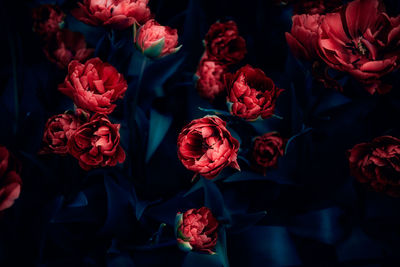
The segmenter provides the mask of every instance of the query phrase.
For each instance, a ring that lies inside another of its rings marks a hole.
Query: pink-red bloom
[[[70,12],[79,20],[90,25],[97,26],[108,26],[117,29],[124,29],[135,24],[133,23],[143,24],[152,17],[149,7],[147,5],[149,0],[83,0],[83,3],[78,3],[79,7]]]
[[[214,98],[223,93],[225,88],[224,85],[223,75],[227,72],[227,67],[217,61],[209,60],[205,54],[202,58],[199,65],[195,75],[197,79],[196,86],[199,93],[202,97],[211,101],[215,99]]]
[[[163,26],[157,23],[153,18],[145,23],[142,27],[141,26],[136,34],[135,32],[135,43],[138,49],[147,56],[153,58],[157,58],[165,56],[169,54],[176,53],[180,49],[180,45],[178,48],[178,34],[176,29],[173,29],[167,26]]]
[[[366,88],[370,94],[377,93],[386,93],[390,87],[380,85],[379,79],[383,76],[398,68],[400,51],[400,16],[393,18],[388,16],[383,10],[382,4],[377,0],[355,0],[346,5],[338,12],[326,14],[325,19],[323,20],[319,29],[319,52],[322,59],[331,67],[340,71],[347,72],[363,83],[367,84]]]
[[[4,146],[0,146],[0,212],[12,206],[15,200],[19,197],[21,189],[22,181],[19,174],[20,172],[20,168],[18,163],[16,160]]]
[[[231,105],[230,110],[232,114],[247,120],[255,120],[260,116],[264,119],[271,117],[274,111],[277,98],[283,90],[278,88],[271,79],[267,77],[261,69],[251,67],[250,65],[246,65],[238,70],[235,74],[225,73],[225,84],[228,96],[228,103]]]
[[[290,33],[285,32],[286,39],[289,46],[292,52],[296,57],[307,60],[314,60],[319,58],[317,51],[318,43],[318,30],[322,20],[324,17],[317,14],[313,15],[305,14],[300,15],[294,15],[292,18],[292,27]]]
[[[84,37],[81,33],[77,32],[73,32],[67,29],[63,29],[54,34],[51,38],[46,41],[46,44],[43,50],[47,58],[52,62],[56,64],[59,68],[63,69],[67,68],[69,63],[74,60],[81,62],[85,61],[94,51],[94,49],[87,48],[86,42]]]
[[[87,111],[104,114],[108,114],[112,112],[116,106],[113,102],[123,97],[127,89],[127,83],[122,74],[119,73],[114,67],[107,63],[103,63],[99,58],[93,58],[82,64],[75,60],[70,63],[68,67],[68,74],[65,79],[64,83],[59,85],[58,89],[72,99],[77,106]]]
[[[247,51],[246,48],[246,43],[243,37],[239,36],[238,28],[234,21],[223,22],[217,22],[212,25],[209,30],[205,37],[204,43],[205,41],[206,51],[207,55],[210,60],[218,61],[224,64],[233,64],[237,63],[243,59]]]
[[[112,124],[106,116],[101,114],[94,114],[88,122],[83,124],[76,129],[68,139],[68,150],[70,154],[79,160],[79,165],[85,170],[89,170],[97,167],[114,166],[118,163],[124,162],[125,158],[125,153],[120,144],[120,132],[119,134],[120,124]]]
[[[53,116],[49,118],[45,126],[43,138],[43,147],[40,152],[42,154],[53,153],[62,155],[66,155],[68,152],[68,148],[67,144],[70,137],[76,130],[80,125],[86,121],[86,114],[79,109],[76,114],[66,113]]]
[[[217,230],[219,223],[213,215],[210,209],[206,207],[202,207],[198,209],[191,209],[182,214],[183,213],[177,213],[176,224],[176,230],[178,246],[185,251],[190,251],[205,252],[211,254],[215,254],[214,249],[217,242],[218,235]]]
[[[58,7],[59,6],[46,4],[34,9],[32,15],[33,21],[33,30],[40,35],[45,39],[50,36],[54,34],[60,30],[60,26],[63,22],[65,16],[64,12]]]
[[[226,122],[215,116],[205,116],[205,117],[193,120],[193,121],[183,128],[178,138],[178,157],[186,168],[209,179],[213,179],[227,166],[232,166],[232,167],[240,170],[237,160],[237,155],[239,148],[239,141],[232,137],[226,126]]]
[[[265,175],[267,167],[272,167],[276,166],[278,162],[278,158],[284,154],[284,149],[285,141],[278,132],[271,132],[265,134],[261,136],[256,137],[253,144],[252,154],[252,158],[254,165],[254,169],[262,171]]]
[[[400,139],[390,136],[382,136],[374,139],[370,142],[357,144],[349,151],[349,164],[351,173],[359,182],[367,185],[377,192],[384,192],[389,195],[395,197],[400,197]]]

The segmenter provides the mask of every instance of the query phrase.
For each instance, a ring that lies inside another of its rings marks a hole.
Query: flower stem
[[[139,75],[138,80],[136,87],[135,93],[132,106],[132,115],[135,116],[136,114],[136,110],[138,103],[138,99],[140,91],[140,87],[144,72],[147,61],[147,57],[144,57],[142,61],[142,63]]]

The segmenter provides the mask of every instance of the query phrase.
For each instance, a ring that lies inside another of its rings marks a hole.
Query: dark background
[[[177,28],[183,48],[179,53],[150,63],[146,67],[141,85],[138,111],[132,128],[126,113],[138,79],[138,71],[142,57],[133,46],[131,30],[109,32],[101,27],[90,27],[74,19],[68,12],[76,2],[59,0],[59,4],[67,15],[65,27],[84,34],[87,42],[101,59],[110,63],[123,73],[129,84],[127,95],[110,117],[112,121],[121,124],[122,145],[127,153],[127,160],[122,166],[86,171],[80,169],[76,160],[70,157],[38,156],[45,122],[50,117],[73,107],[71,101],[56,90],[67,74],[45,59],[40,39],[32,30],[31,9],[46,1],[1,1],[1,7],[0,132],[0,143],[8,147],[22,163],[22,194],[11,209],[6,210],[0,221],[0,266],[221,266],[228,263],[232,266],[400,266],[400,200],[370,191],[355,181],[349,174],[346,151],[355,145],[385,134],[400,137],[400,104],[399,81],[394,74],[392,92],[384,96],[370,96],[350,77],[341,81],[345,89],[343,94],[324,87],[312,78],[309,63],[297,61],[289,52],[284,35],[291,27],[292,7],[276,5],[272,1],[258,0],[236,1],[190,0],[182,1],[150,0],[150,8],[161,24]],[[227,110],[222,101],[212,105],[198,96],[193,83],[193,76],[203,50],[202,40],[212,22],[233,19],[238,25],[240,34],[246,39],[248,52],[244,61],[231,70],[247,64],[260,68],[286,91],[279,97],[276,112],[283,120],[272,118],[261,122],[247,123],[227,118],[232,134],[241,140],[240,165],[243,172],[237,173],[227,168],[214,183],[202,179],[194,185],[190,182],[193,174],[185,169],[176,156],[176,139],[181,128],[193,119],[207,115],[197,107]],[[181,252],[176,245],[173,225],[176,212],[205,205],[210,207],[222,222],[216,256]],[[279,131],[285,138],[292,138],[285,156],[280,159],[278,168],[268,170],[265,177],[251,171],[246,162],[252,138],[270,131]],[[400,11],[398,0],[385,1],[389,15],[397,15]]]

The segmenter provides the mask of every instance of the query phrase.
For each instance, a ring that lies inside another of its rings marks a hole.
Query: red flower
[[[310,14],[308,15],[317,14],[323,14],[334,11],[336,9],[342,5],[343,1],[341,0],[296,0],[294,3],[294,9],[293,13],[296,14]]]
[[[226,123],[217,116],[206,116],[202,118],[194,120],[185,127],[182,130],[178,138],[178,157],[186,168],[209,179],[216,177],[222,170],[224,168],[229,165],[234,168],[240,170],[237,160],[237,154],[239,147],[239,142],[231,136],[230,132],[226,128]]]
[[[71,155],[79,160],[79,165],[85,170],[89,170],[92,168],[110,166],[115,166],[117,162],[122,163],[125,159],[125,153],[120,144],[119,124],[112,124],[106,116],[101,114],[94,114],[87,123],[83,124],[73,132],[68,141],[68,149]]]
[[[230,109],[232,114],[247,120],[255,120],[260,116],[264,119],[271,117],[275,107],[275,103],[277,98],[283,90],[276,87],[273,81],[265,75],[263,71],[257,68],[253,68],[249,65],[246,65],[238,70],[235,74],[225,73],[225,83],[228,95],[228,101],[231,105]]]
[[[320,58],[317,53],[318,39],[318,30],[323,17],[317,14],[313,15],[304,14],[302,15],[294,15],[292,18],[293,23],[292,28],[290,33],[285,32],[286,39],[289,46],[292,52],[296,57],[307,60],[312,60]]]
[[[60,24],[62,24],[65,16],[64,12],[56,5],[51,5],[47,4],[45,5],[41,5],[40,7],[33,9],[32,17],[34,22],[33,23],[33,30],[37,33],[45,38],[50,36],[60,30]]]
[[[162,57],[169,54],[175,53],[179,50],[181,46],[177,47],[178,43],[178,37],[177,30],[171,28],[167,26],[163,26],[158,23],[153,19],[146,22],[138,31],[135,37],[135,41],[136,45],[140,51],[146,55],[152,58],[157,58]]]
[[[72,98],[75,104],[79,107],[85,110],[103,114],[108,114],[112,112],[116,106],[113,102],[123,97],[127,89],[127,84],[122,74],[119,73],[114,67],[107,63],[103,63],[99,58],[93,58],[82,64],[75,60],[70,63],[68,67],[68,74],[65,79],[64,83],[59,85],[58,88],[61,92]]]
[[[389,73],[398,68],[400,48],[400,17],[392,18],[382,11],[383,8],[378,0],[356,0],[344,6],[340,12],[327,14],[321,24],[319,31],[319,50],[321,58],[332,68],[349,73],[362,82],[368,85],[366,88],[371,95],[376,92],[381,93],[385,93],[390,89],[386,86],[380,86],[379,79],[384,75]]]
[[[215,246],[217,242],[218,235],[217,230],[219,223],[213,215],[210,209],[206,207],[202,207],[199,209],[191,209],[182,214],[183,213],[177,213],[177,221],[176,226],[177,238],[178,244],[181,249],[185,251],[194,251],[205,252],[211,254],[216,254],[213,251]]]
[[[205,37],[205,41],[206,51],[209,58],[211,60],[219,61],[224,64],[232,64],[237,63],[243,59],[247,51],[246,48],[246,43],[244,39],[239,35],[237,26],[234,21],[229,21],[224,23],[218,22],[214,23],[210,28],[208,32]]]
[[[227,71],[227,67],[217,61],[209,60],[205,54],[202,58],[199,65],[196,73],[197,83],[197,89],[199,93],[202,97],[212,101],[217,96],[224,92],[224,87],[223,74]]]
[[[19,175],[20,169],[17,162],[11,155],[7,149],[3,146],[0,146],[0,212],[12,206],[15,200],[19,197],[22,183],[22,181]]]
[[[349,162],[351,173],[360,183],[364,183],[368,185],[377,192],[384,192],[390,196],[399,197],[400,195],[400,139],[390,136],[382,136],[374,139],[369,143],[363,143],[355,145],[349,152]]]
[[[83,0],[83,3],[78,3],[79,8],[72,10],[71,13],[79,20],[90,25],[97,26],[101,25],[105,26],[109,26],[116,29],[124,29],[136,23],[142,24],[151,18],[151,12],[147,5],[149,0],[112,0],[108,1],[94,0]]]
[[[53,153],[64,155],[68,154],[68,148],[67,143],[69,138],[84,121],[85,114],[81,111],[77,110],[77,114],[71,114],[67,113],[56,115],[48,119],[47,124],[46,122],[43,138],[43,147],[39,154]]]
[[[267,167],[272,167],[277,165],[278,161],[278,157],[283,156],[284,152],[284,148],[285,142],[283,138],[281,137],[279,133],[275,132],[271,132],[255,138],[253,145],[252,155],[252,159],[255,164],[254,168],[261,170],[265,176]]]
[[[46,56],[51,62],[56,63],[59,68],[65,69],[72,60],[76,60],[80,62],[85,61],[94,51],[94,49],[89,49],[86,44],[84,36],[78,32],[73,32],[67,29],[62,29],[64,30],[59,31],[51,38],[47,42],[43,50]]]

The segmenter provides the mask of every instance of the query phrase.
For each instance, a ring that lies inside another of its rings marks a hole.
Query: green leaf
[[[172,122],[172,118],[171,116],[162,114],[157,111],[153,109],[152,108],[150,115],[150,124],[148,144],[147,143],[146,163],[147,163],[158,147],[166,134]]]
[[[165,43],[165,37],[162,38],[158,40],[159,41],[154,42],[154,44],[148,48],[144,50],[144,54],[149,57],[152,58],[156,58],[160,56],[164,47]]]

